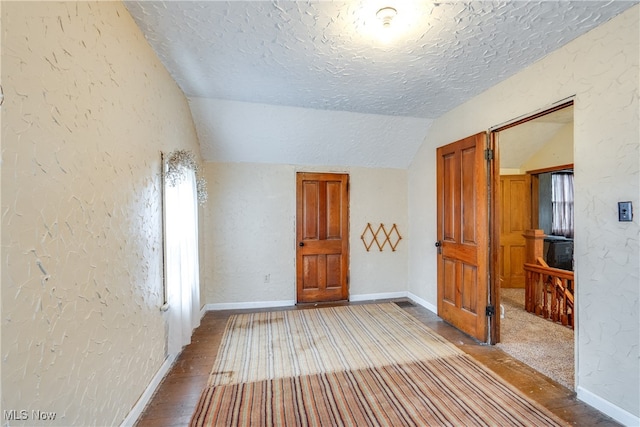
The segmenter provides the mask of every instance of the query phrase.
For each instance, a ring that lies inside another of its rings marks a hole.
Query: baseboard
[[[200,312],[201,318],[208,311],[232,310],[241,309],[278,308],[276,307],[289,307],[296,304],[295,300],[283,300],[279,301],[248,302],[232,303],[221,303],[207,304],[202,307]],[[363,294],[351,295],[349,300],[353,302],[370,301],[400,298],[408,298],[427,309],[437,314],[437,308],[425,300],[411,293],[403,291],[397,292]]]
[[[136,403],[122,423],[121,422],[121,427],[130,427],[134,425],[143,412],[145,408],[151,399],[157,388],[165,376],[169,371],[175,360],[176,356],[169,355],[166,359]]]
[[[595,394],[581,387],[577,387],[577,398],[617,421],[625,426],[640,426],[640,417],[634,415],[617,406]]]
[[[350,295],[349,300],[353,302],[364,301],[372,301],[386,299],[403,298],[407,298],[407,291],[402,291],[400,292],[378,293],[372,294],[368,294]]]
[[[437,307],[425,300],[415,295],[408,291],[407,296],[408,298],[435,314],[437,314]]]
[[[202,319],[206,313],[206,312],[210,310],[209,308],[208,310],[208,305],[206,304],[202,306],[200,312],[200,317],[201,321]]]
[[[242,309],[276,308],[279,307],[289,307],[295,305],[296,302],[293,300],[282,300],[280,301],[247,302],[231,303],[221,303],[207,304],[202,308],[201,313],[202,314],[207,311],[235,310]]]

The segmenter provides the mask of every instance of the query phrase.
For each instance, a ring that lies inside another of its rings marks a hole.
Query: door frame
[[[561,101],[552,106],[539,111],[489,129],[490,137],[488,143],[494,154],[494,159],[489,165],[489,176],[490,187],[488,192],[489,216],[490,220],[489,229],[490,249],[489,282],[488,286],[489,290],[489,304],[495,306],[495,315],[489,318],[489,325],[488,344],[495,344],[500,342],[500,268],[499,261],[500,239],[500,150],[497,133],[574,105],[574,99],[572,97]],[[532,226],[537,222],[532,215]],[[532,199],[531,209],[533,215],[534,204]],[[532,190],[535,185],[532,181]]]

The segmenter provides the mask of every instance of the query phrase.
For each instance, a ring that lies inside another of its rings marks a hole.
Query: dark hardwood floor
[[[203,318],[200,327],[194,331],[191,344],[186,346],[161,384],[136,425],[140,427],[155,426],[183,426],[188,425],[202,391],[206,385],[229,315],[259,310],[234,310],[228,311],[207,312]],[[619,426],[614,420],[576,399],[575,393],[537,372],[493,346],[484,345],[471,338],[444,322],[433,313],[420,306],[411,304],[402,304],[403,308],[458,347],[495,372],[508,382],[570,424],[582,426]],[[308,305],[282,308],[277,310],[313,309],[315,305]]]

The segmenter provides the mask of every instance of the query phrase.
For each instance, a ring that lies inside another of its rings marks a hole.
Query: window
[[[198,242],[198,202],[196,173],[189,162],[180,161],[184,155],[190,156],[189,152],[179,151],[171,154],[165,163],[164,184],[164,205],[165,219],[164,223],[165,257],[165,277],[168,324],[168,354],[177,355],[185,344],[189,344],[193,329],[198,326],[200,321]]]
[[[574,202],[573,173],[553,173],[551,177],[552,179],[552,227],[551,234],[564,236],[569,238],[573,238],[574,232]]]

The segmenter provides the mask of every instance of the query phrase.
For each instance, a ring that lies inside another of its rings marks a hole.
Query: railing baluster
[[[525,277],[525,309],[552,321],[559,322],[566,326],[574,327],[574,318],[573,293],[575,285],[573,272],[549,267],[544,265],[524,263]],[[537,261],[541,264],[545,262]]]

